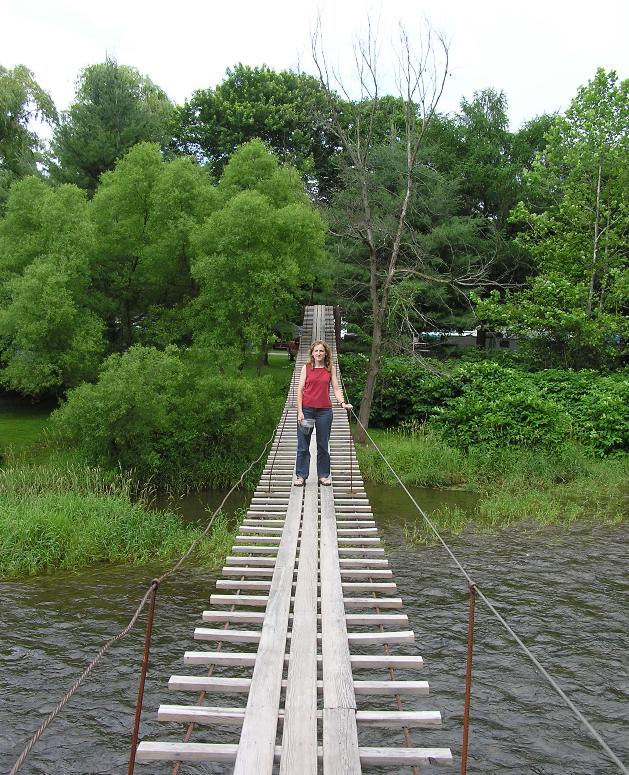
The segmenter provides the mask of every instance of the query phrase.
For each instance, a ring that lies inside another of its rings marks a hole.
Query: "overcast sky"
[[[165,90],[174,101],[183,102],[194,90],[217,85],[223,79],[226,68],[240,62],[254,66],[264,63],[275,69],[298,68],[313,72],[308,43],[318,12],[321,8],[327,53],[351,80],[352,46],[368,15],[379,25],[383,68],[390,59],[386,51],[400,19],[412,36],[424,17],[449,41],[451,73],[440,109],[443,113],[456,110],[462,97],[471,98],[475,90],[490,87],[506,92],[512,129],[541,113],[565,110],[580,85],[592,78],[597,67],[616,70],[621,78],[629,78],[629,0],[599,0],[587,3],[577,0],[528,0],[516,3],[505,0],[327,0],[193,0],[164,3],[150,0],[0,0],[0,64],[7,68],[22,63],[34,72],[37,81],[50,92],[58,108],[65,109],[73,99],[75,80],[81,68],[112,56],[121,64],[131,64]]]

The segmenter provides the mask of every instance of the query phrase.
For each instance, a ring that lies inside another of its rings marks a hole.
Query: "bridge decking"
[[[215,650],[186,651],[184,664],[208,668],[207,675],[174,675],[169,680],[169,690],[239,698],[228,704],[160,705],[158,720],[200,725],[196,735],[211,736],[212,727],[234,726],[233,743],[191,742],[140,742],[136,762],[163,760],[232,762],[237,775],[353,774],[371,766],[405,767],[452,762],[449,748],[360,745],[361,730],[383,727],[383,740],[388,741],[395,730],[436,727],[442,722],[438,710],[369,710],[363,708],[371,699],[379,709],[384,700],[428,694],[428,683],[420,680],[396,680],[395,670],[413,671],[423,667],[421,656],[391,654],[391,644],[409,644],[414,640],[384,554],[353,451],[346,411],[336,407],[330,442],[333,486],[318,487],[316,472],[316,439],[311,440],[311,470],[305,488],[292,486],[296,445],[295,387],[311,341],[325,338],[336,356],[332,307],[307,307],[300,348],[286,404],[263,474],[210,602],[211,609],[202,613],[205,626],[195,628],[194,639],[215,644]],[[359,671],[367,669],[383,678],[364,680]],[[385,653],[369,653],[379,646]]]

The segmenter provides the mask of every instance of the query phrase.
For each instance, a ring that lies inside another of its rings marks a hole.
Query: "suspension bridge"
[[[172,721],[180,725],[178,739],[139,742],[135,756],[136,763],[164,761],[232,764],[237,775],[295,774],[353,775],[371,767],[399,769],[453,762],[450,748],[432,746],[442,716],[438,710],[414,709],[429,692],[428,682],[416,678],[423,665],[421,655],[394,652],[415,642],[380,541],[356,460],[346,410],[335,408],[330,445],[333,485],[318,486],[315,453],[305,487],[292,486],[296,448],[296,387],[312,341],[323,338],[330,347],[337,364],[332,307],[314,306],[306,308],[299,350],[288,396],[263,473],[207,610],[202,613],[203,625],[194,629],[194,639],[208,648],[186,651],[182,660],[191,673],[170,676],[167,689],[178,697],[196,697],[192,704],[163,703],[157,710],[158,720],[170,723],[168,738],[178,737]],[[378,729],[380,746],[364,745],[365,737],[372,741]],[[430,746],[415,746],[412,740],[418,736]],[[231,742],[225,742],[225,729],[232,731]],[[181,724],[188,726],[182,742]],[[217,730],[221,730],[221,742],[216,741]]]

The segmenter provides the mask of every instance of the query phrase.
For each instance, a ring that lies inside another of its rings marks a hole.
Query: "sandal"
[[[318,479],[320,485],[329,486],[332,484],[331,478],[329,477],[325,477],[327,478],[319,478],[319,481]]]
[[[304,486],[305,482],[304,478],[299,476],[296,476],[293,481],[293,485],[299,487],[300,487]]]

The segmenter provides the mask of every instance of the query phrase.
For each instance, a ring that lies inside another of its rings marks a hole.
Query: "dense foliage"
[[[0,222],[0,385],[33,396],[62,392],[96,376],[99,364],[110,352],[123,352],[137,343],[162,348],[170,344],[189,345],[194,341],[208,347],[239,346],[241,366],[247,342],[268,348],[275,326],[298,315],[299,304],[318,277],[325,275],[324,222],[307,197],[301,179],[291,168],[280,166],[261,141],[253,141],[235,153],[217,186],[203,169],[186,157],[165,161],[156,144],[139,143],[120,159],[114,170],[103,173],[99,187],[91,201],[80,188],[68,184],[53,188],[34,176],[25,178],[12,187],[5,216]]]
[[[116,161],[137,143],[143,141],[165,143],[168,123],[174,107],[166,94],[147,77],[140,74],[135,68],[117,64],[116,60],[108,59],[104,62],[86,67],[80,74],[75,101],[63,115],[53,134],[50,170],[56,180],[73,183],[94,193],[102,173],[113,169]]]
[[[0,65],[0,213],[2,211],[10,185],[25,175],[37,174],[37,162],[42,160],[43,145],[29,124],[34,119],[40,119],[47,123],[53,122],[57,116],[54,104],[50,96],[35,80],[32,73],[23,65],[8,69]]]
[[[629,376],[623,372],[613,375],[602,375],[592,370],[570,371],[554,370],[530,371],[489,361],[475,363],[464,361],[448,368],[437,361],[438,374],[431,372],[418,360],[400,357],[384,358],[373,404],[372,424],[385,427],[428,422],[432,426],[442,429],[445,438],[465,450],[473,446],[516,447],[555,449],[567,443],[576,442],[594,454],[605,455],[629,450]],[[348,394],[355,403],[360,398],[366,376],[367,356],[359,354],[341,356],[341,365]]]
[[[506,326],[523,335],[523,345],[532,350],[539,364],[580,369],[585,366],[608,367],[620,363],[629,341],[627,269],[629,230],[629,174],[627,164],[629,153],[629,79],[620,83],[615,73],[599,70],[593,80],[581,88],[564,116],[558,116],[546,136],[546,145],[526,175],[526,198],[512,211],[511,220],[522,228],[516,240],[532,257],[536,272],[528,288],[506,294],[505,300],[496,291],[478,307],[478,315],[489,324]]]
[[[69,393],[67,400],[53,416],[53,424],[63,440],[79,449],[89,464],[132,471],[143,481],[151,480],[177,487],[223,484],[233,478],[257,454],[274,423],[272,384],[270,378],[249,379],[234,369],[192,352],[182,352],[171,346],[162,351],[136,344],[124,354],[110,356],[103,365],[97,383],[85,383]]]

